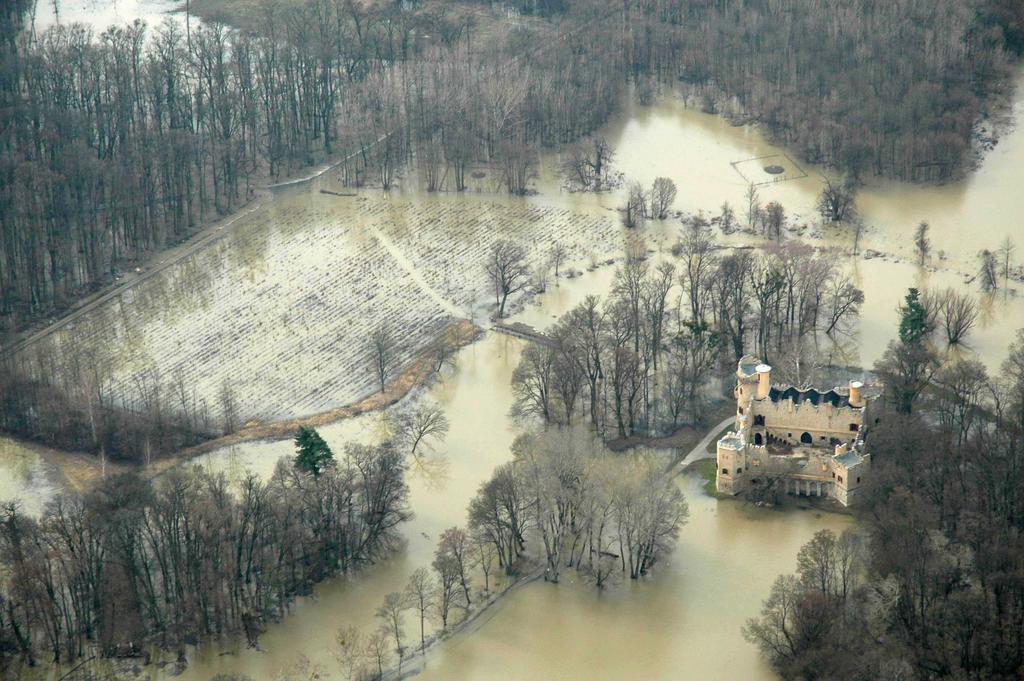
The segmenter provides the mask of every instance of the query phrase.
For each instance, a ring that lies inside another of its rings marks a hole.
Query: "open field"
[[[376,391],[369,334],[380,323],[386,324],[400,342],[400,364],[408,367],[417,353],[456,318],[472,318],[474,308],[493,299],[481,262],[495,239],[512,238],[529,246],[534,262],[542,262],[552,244],[560,241],[577,262],[623,249],[623,232],[612,216],[585,216],[561,209],[478,197],[441,197],[419,201],[363,195],[354,198],[333,196],[308,189],[295,191],[247,217],[224,236],[84,314],[18,353],[17,360],[38,376],[75,375],[68,367],[95,367],[105,394],[132,409],[159,395],[162,403],[172,410],[193,402],[217,420],[223,412],[221,394],[228,386],[241,420],[278,421],[327,412],[352,404]]]

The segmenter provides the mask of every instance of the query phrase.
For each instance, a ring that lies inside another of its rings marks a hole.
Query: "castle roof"
[[[834,458],[836,462],[848,469],[862,462],[864,457],[856,451],[848,451],[848,452],[839,456]]]
[[[829,402],[834,407],[849,407],[849,396],[848,391],[836,388],[831,389],[825,392],[821,392],[814,388],[801,389],[791,386],[773,386],[769,391],[768,397],[773,402],[785,401],[791,399],[796,405],[807,401],[815,406]]]

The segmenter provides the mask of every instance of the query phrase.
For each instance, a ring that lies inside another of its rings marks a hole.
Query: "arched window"
[[[760,447],[763,443],[763,439],[762,434],[758,433],[757,432],[754,436],[754,444]]]
[[[721,470],[721,474],[726,475],[728,475],[728,469],[726,468],[722,468]]]
[[[800,439],[801,443],[806,444],[813,444],[813,438],[809,432],[805,432],[801,434]]]
[[[754,420],[754,426],[761,426],[765,425],[765,419],[764,415],[755,415]]]

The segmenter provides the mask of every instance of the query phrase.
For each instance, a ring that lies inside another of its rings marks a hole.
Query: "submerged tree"
[[[525,248],[517,243],[506,240],[500,240],[492,246],[484,267],[494,289],[498,319],[504,317],[506,303],[510,295],[522,290],[528,285],[530,269]]]

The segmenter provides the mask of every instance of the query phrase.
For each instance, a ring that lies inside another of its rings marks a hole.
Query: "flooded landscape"
[[[401,340],[398,364],[408,367],[451,323],[464,318],[481,328],[481,338],[457,350],[450,364],[395,405],[317,428],[335,453],[351,442],[377,444],[391,439],[395,413],[424,405],[441,409],[451,427],[408,463],[410,520],[400,525],[401,548],[371,568],[329,578],[293,604],[284,619],[267,622],[255,649],[240,635],[187,647],[187,665],[175,664],[174,655],[158,652],[137,678],[203,681],[224,673],[262,680],[342,677],[338,631],[347,625],[369,632],[378,624],[377,608],[388,593],[402,590],[416,568],[430,568],[439,536],[449,527],[467,525],[467,506],[495,468],[511,460],[514,438],[530,427],[514,416],[513,374],[529,342],[495,329],[493,286],[481,264],[498,239],[521,241],[537,262],[557,243],[566,250],[559,278],[549,273],[544,290],[511,300],[507,324],[522,323],[541,333],[590,295],[609,297],[626,254],[640,249],[652,264],[680,261],[672,251],[687,217],[715,218],[729,202],[742,227],[752,173],[775,158],[786,174],[756,187],[761,203],[779,202],[787,211],[783,243],[800,242],[827,253],[865,294],[858,321],[849,332],[827,340],[821,353],[832,367],[851,367],[849,379],[863,379],[896,336],[906,289],[963,291],[977,303],[977,321],[958,351],[997,373],[1024,319],[1019,267],[997,291],[983,291],[978,278],[978,252],[997,249],[1008,239],[1024,248],[1024,71],[1018,65],[1007,109],[998,143],[963,180],[941,184],[911,184],[871,177],[857,195],[856,206],[865,228],[857,244],[850,225],[822,225],[816,206],[825,179],[838,176],[768,142],[759,127],[735,125],[670,91],[647,107],[634,102],[600,131],[615,149],[615,169],[646,186],[665,176],[678,186],[671,217],[628,230],[617,212],[628,196],[626,184],[602,193],[568,191],[564,178],[565,152],[544,151],[529,196],[512,197],[500,190],[496,165],[475,166],[467,192],[426,192],[417,173],[408,169],[391,191],[346,186],[337,167],[308,182],[262,192],[245,214],[202,248],[172,262],[153,261],[154,274],[16,351],[13,362],[40,379],[87,362],[109,399],[131,410],[156,386],[188,386],[189,400],[215,422],[229,409],[244,424],[308,417],[354,403],[378,391],[369,337],[382,321]],[[567,571],[558,585],[537,579],[516,585],[456,634],[405,660],[421,679],[777,679],[779,675],[740,630],[759,611],[777,576],[795,571],[797,551],[822,529],[839,533],[857,524],[852,515],[804,505],[772,508],[710,495],[698,470],[673,471],[690,514],[673,547],[642,580],[619,579],[603,590],[581,574]],[[65,486],[57,461],[43,449],[0,436],[0,500],[18,500],[24,513],[35,517]],[[288,439],[212,446],[175,464],[224,474],[234,490],[250,471],[268,480],[281,459],[295,456],[295,444]],[[90,19],[102,25],[138,17],[152,22],[174,4],[144,1],[73,5],[59,15],[62,22]],[[714,223],[714,239],[721,254],[768,247],[769,240],[741,229],[725,233]],[[926,267],[916,263],[914,233],[923,220],[930,225],[932,255]],[[690,452],[666,446],[652,451],[667,468]],[[68,666],[38,668],[35,679],[61,679]],[[499,594],[514,581],[496,569],[490,585]],[[693,429],[693,441],[710,433],[721,415]],[[52,8],[39,4],[36,23],[52,22]],[[690,458],[714,459],[714,444]],[[419,625],[406,613],[410,638]],[[731,396],[715,403],[728,414]]]

